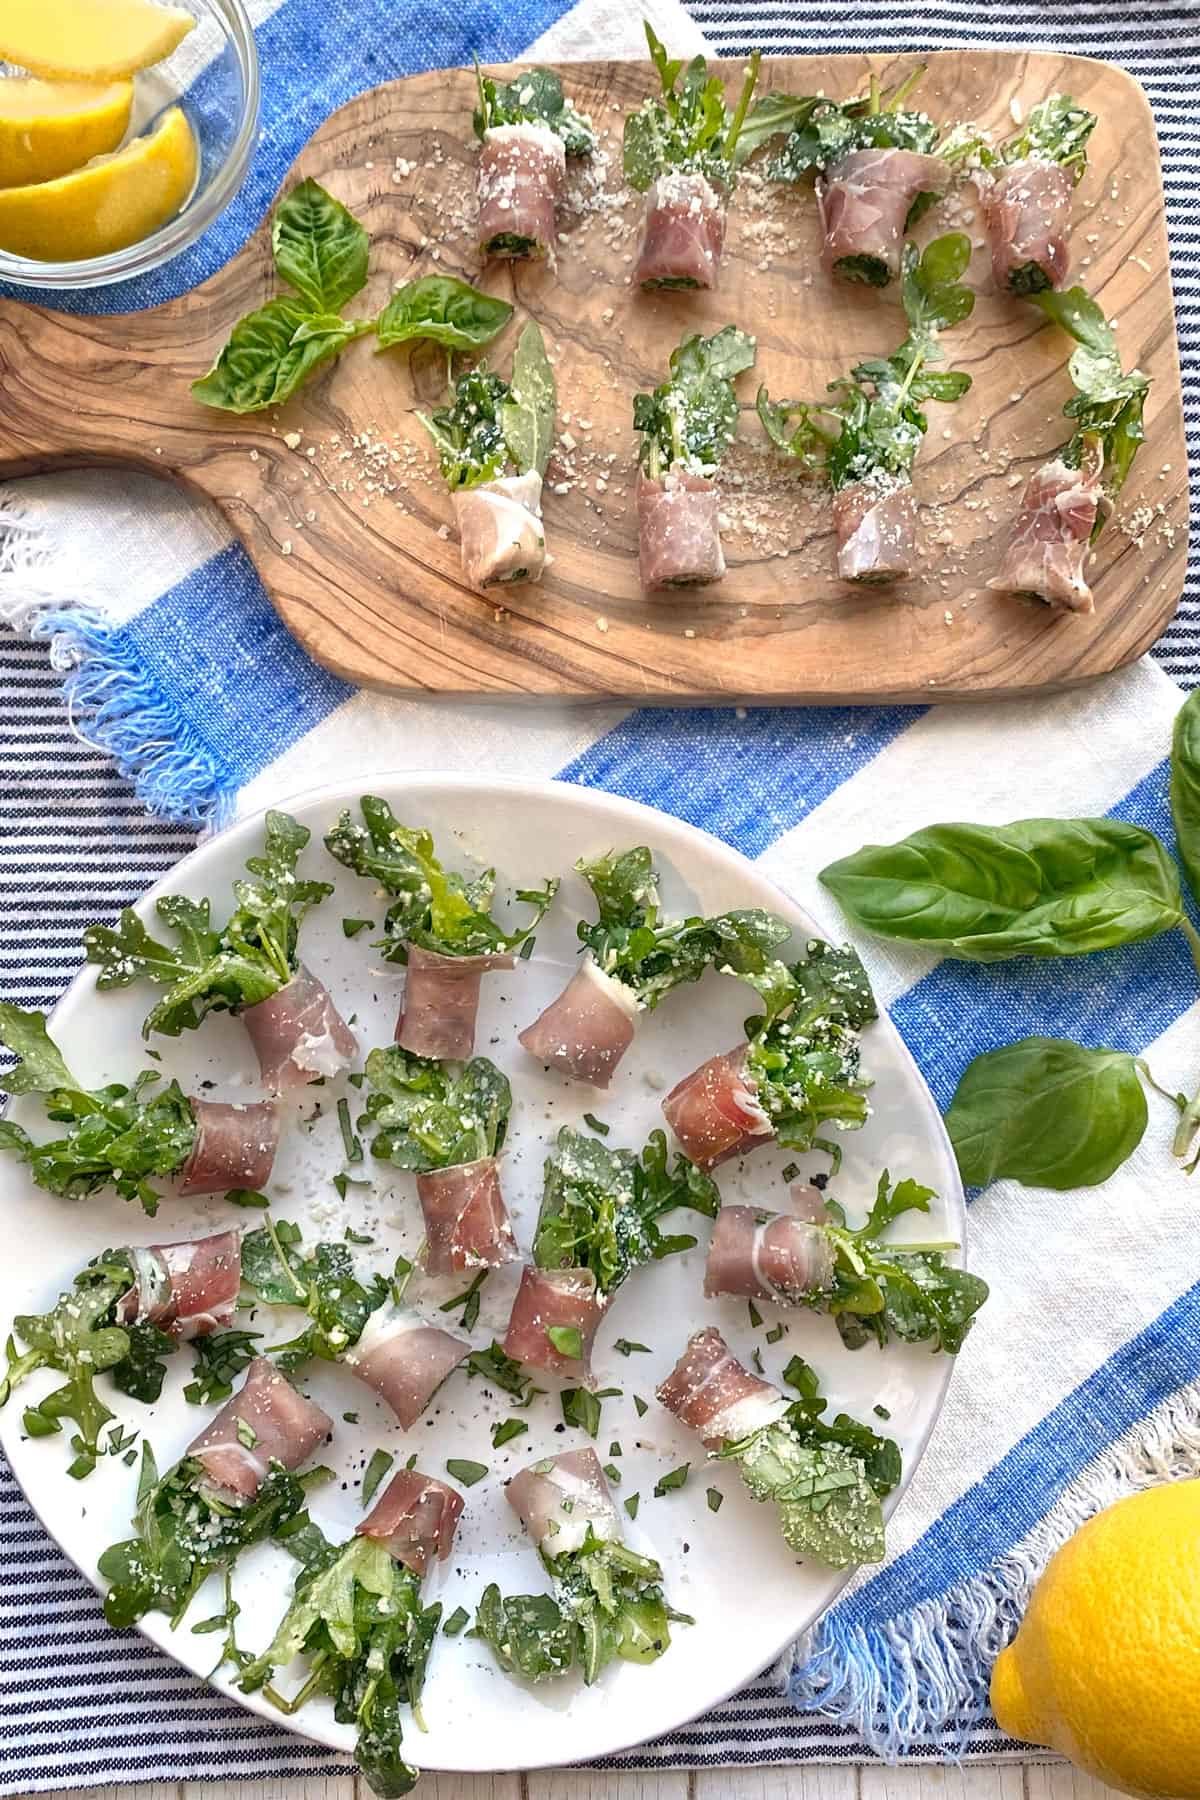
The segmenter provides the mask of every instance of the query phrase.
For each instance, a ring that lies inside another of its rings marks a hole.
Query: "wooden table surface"
[[[486,1776],[426,1774],[416,1790],[417,1800],[1122,1800],[1114,1791],[1062,1764],[1012,1764],[960,1768],[925,1765],[891,1770],[879,1766],[803,1767],[634,1774],[555,1772]],[[365,1784],[348,1777],[330,1780],[152,1784],[90,1790],[94,1800],[298,1800],[373,1800]]]

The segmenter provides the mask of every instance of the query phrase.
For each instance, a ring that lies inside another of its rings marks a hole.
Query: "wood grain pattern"
[[[1077,194],[1072,267],[1117,322],[1123,355],[1153,375],[1145,448],[1095,560],[1096,616],[1072,617],[986,591],[1025,476],[1064,436],[1067,342],[1031,307],[992,293],[981,247],[971,269],[980,296],[973,319],[954,333],[954,360],[975,376],[972,392],[956,409],[935,408],[918,475],[927,552],[922,576],[889,593],[851,594],[833,579],[830,507],[773,463],[754,419],[746,419],[726,475],[728,578],[708,593],[646,600],[637,586],[630,396],[660,379],[670,350],[686,330],[714,331],[731,318],[759,335],[759,368],[742,382],[746,401],[761,377],[776,394],[813,395],[862,354],[889,351],[903,334],[894,295],[833,285],[820,270],[813,199],[769,187],[752,173],[737,192],[718,294],[642,296],[630,284],[641,206],[619,183],[620,116],[650,89],[648,64],[565,65],[566,87],[602,130],[604,181],[577,173],[558,268],[501,264],[483,282],[517,302],[519,312],[492,357],[503,371],[526,311],[540,320],[556,364],[565,434],[547,478],[546,533],[554,561],[543,582],[482,599],[462,586],[450,504],[412,409],[439,401],[445,365],[428,347],[380,354],[361,342],[277,414],[235,419],[194,405],[186,386],[209,366],[235,320],[276,291],[265,226],[227,267],[190,294],[157,310],[119,318],[76,317],[0,302],[0,476],[67,466],[130,463],[179,480],[216,502],[246,544],[283,619],[319,662],[371,688],[459,697],[609,697],[680,703],[743,699],[816,702],[984,697],[1066,687],[1117,668],[1146,650],[1172,616],[1186,565],[1186,460],[1158,154],[1148,102],[1130,75],[1100,62],[1048,54],[972,50],[932,56],[919,102],[941,119],[974,118],[1001,135],[1041,96],[1065,88],[1100,114],[1089,171]],[[355,312],[376,311],[397,282],[438,269],[475,279],[471,76],[457,70],[410,78],[363,94],[325,122],[288,177],[314,175],[358,214],[372,234],[372,279]],[[844,94],[903,72],[898,60],[845,55],[764,62],[763,86]],[[983,245],[970,186],[923,221],[921,236],[959,224]]]

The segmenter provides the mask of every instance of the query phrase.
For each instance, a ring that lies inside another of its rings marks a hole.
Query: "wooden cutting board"
[[[935,407],[917,473],[926,553],[920,576],[894,591],[858,595],[835,582],[829,502],[772,460],[751,408],[759,378],[778,396],[813,396],[863,354],[887,353],[905,334],[895,296],[834,283],[822,272],[812,194],[773,187],[751,171],[738,187],[717,294],[644,296],[631,285],[642,206],[620,183],[621,118],[652,89],[648,63],[564,65],[565,87],[600,129],[603,156],[574,175],[557,267],[500,263],[481,273],[474,248],[473,76],[441,71],[381,86],[344,106],[312,138],[286,182],[313,175],[346,203],[371,231],[371,283],[348,313],[375,313],[397,283],[426,272],[455,272],[515,301],[518,314],[489,354],[503,373],[526,312],[540,321],[557,368],[563,434],[547,478],[546,535],[554,560],[543,581],[482,598],[463,586],[449,500],[413,410],[441,402],[445,361],[429,347],[380,354],[362,340],[277,414],[234,418],[195,405],[187,384],[209,367],[236,319],[277,291],[266,224],[229,265],[191,293],[156,310],[120,317],[67,316],[13,301],[0,302],[0,476],[77,466],[137,465],[213,499],[242,538],[282,618],[319,663],[369,688],[460,697],[608,697],[681,703],[733,699],[817,702],[984,697],[1062,688],[1113,670],[1148,649],[1169,621],[1183,586],[1187,545],[1186,459],[1159,156],[1144,92],[1120,69],[1089,59],[974,49],[934,55],[916,101],[939,120],[974,119],[1003,136],[1048,92],[1068,90],[1100,116],[1075,210],[1072,269],[1116,321],[1123,355],[1153,376],[1145,445],[1094,563],[1097,614],[1085,619],[986,592],[1026,475],[1065,435],[1068,342],[1034,308],[991,291],[976,193],[969,185],[922,223],[923,238],[954,225],[973,235],[974,318],[952,333],[954,362],[974,375],[972,393],[955,408]],[[646,600],[637,584],[631,396],[661,380],[670,350],[686,331],[712,332],[730,320],[758,334],[758,368],[741,381],[747,411],[725,474],[727,578],[716,589]],[[849,95],[874,72],[887,85],[911,63],[846,55],[765,61],[761,87]]]

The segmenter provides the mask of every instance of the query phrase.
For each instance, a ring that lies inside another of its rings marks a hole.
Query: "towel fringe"
[[[51,667],[64,675],[64,694],[70,727],[77,739],[113,758],[121,775],[132,783],[139,799],[152,815],[196,829],[220,828],[233,814],[237,788],[210,749],[182,719],[134,654],[125,632],[94,610],[77,603],[74,575],[55,551],[43,524],[13,494],[0,491],[0,619],[14,630],[48,643]]]
[[[855,1729],[875,1754],[893,1764],[915,1749],[937,1747],[949,1763],[959,1761],[972,1731],[989,1718],[988,1690],[994,1660],[1014,1635],[1036,1581],[1053,1553],[1087,1520],[1119,1498],[1162,1482],[1200,1477],[1200,1382],[1181,1389],[1090,1466],[1024,1541],[977,1576],[883,1624],[848,1626],[839,1621],[836,1608],[785,1656],[776,1672],[794,1705]]]

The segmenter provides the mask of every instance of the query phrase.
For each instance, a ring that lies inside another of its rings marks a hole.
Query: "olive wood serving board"
[[[599,167],[574,171],[557,266],[499,263],[480,272],[474,230],[473,74],[444,70],[380,86],[339,109],[314,135],[285,182],[316,176],[371,232],[371,281],[347,315],[373,315],[398,283],[423,273],[454,272],[516,302],[517,314],[488,355],[503,374],[526,314],[540,321],[557,372],[563,435],[547,476],[544,522],[553,562],[542,582],[477,595],[463,585],[451,506],[414,410],[441,403],[446,363],[430,345],[378,353],[371,338],[356,343],[277,413],[235,417],[193,403],[187,385],[209,367],[237,318],[277,292],[266,223],[228,265],[191,293],[155,310],[115,318],[68,315],[9,300],[0,304],[0,477],[73,466],[135,465],[214,500],[243,540],[281,617],[315,659],[347,679],[377,689],[456,696],[815,702],[976,698],[1062,688],[1121,667],[1155,642],[1179,601],[1186,563],[1186,456],[1159,156],[1149,105],[1138,83],[1116,67],[1084,58],[975,49],[934,54],[916,101],[939,120],[974,119],[1002,137],[1048,92],[1067,90],[1100,115],[1076,201],[1071,267],[1116,322],[1123,359],[1153,376],[1144,447],[1094,560],[1095,616],[1068,616],[986,590],[1027,475],[1066,435],[1069,342],[1032,306],[992,291],[976,192],[969,183],[922,221],[921,238],[957,226],[974,239],[975,315],[945,339],[953,360],[975,378],[958,407],[934,407],[917,474],[925,547],[921,575],[895,589],[855,593],[834,580],[831,506],[771,456],[751,407],[759,379],[777,396],[814,396],[862,355],[888,353],[905,335],[896,294],[834,284],[822,269],[812,193],[773,187],[752,169],[737,188],[717,293],[645,296],[631,284],[642,205],[620,182],[621,116],[652,90],[648,62],[563,65],[565,87],[602,133]],[[747,410],[725,474],[727,578],[712,589],[644,598],[637,580],[631,395],[656,384],[679,337],[734,322],[758,334],[758,365],[739,385]],[[910,60],[844,55],[765,60],[761,87],[844,95],[901,77]],[[743,64],[730,62],[726,87],[735,90]]]

